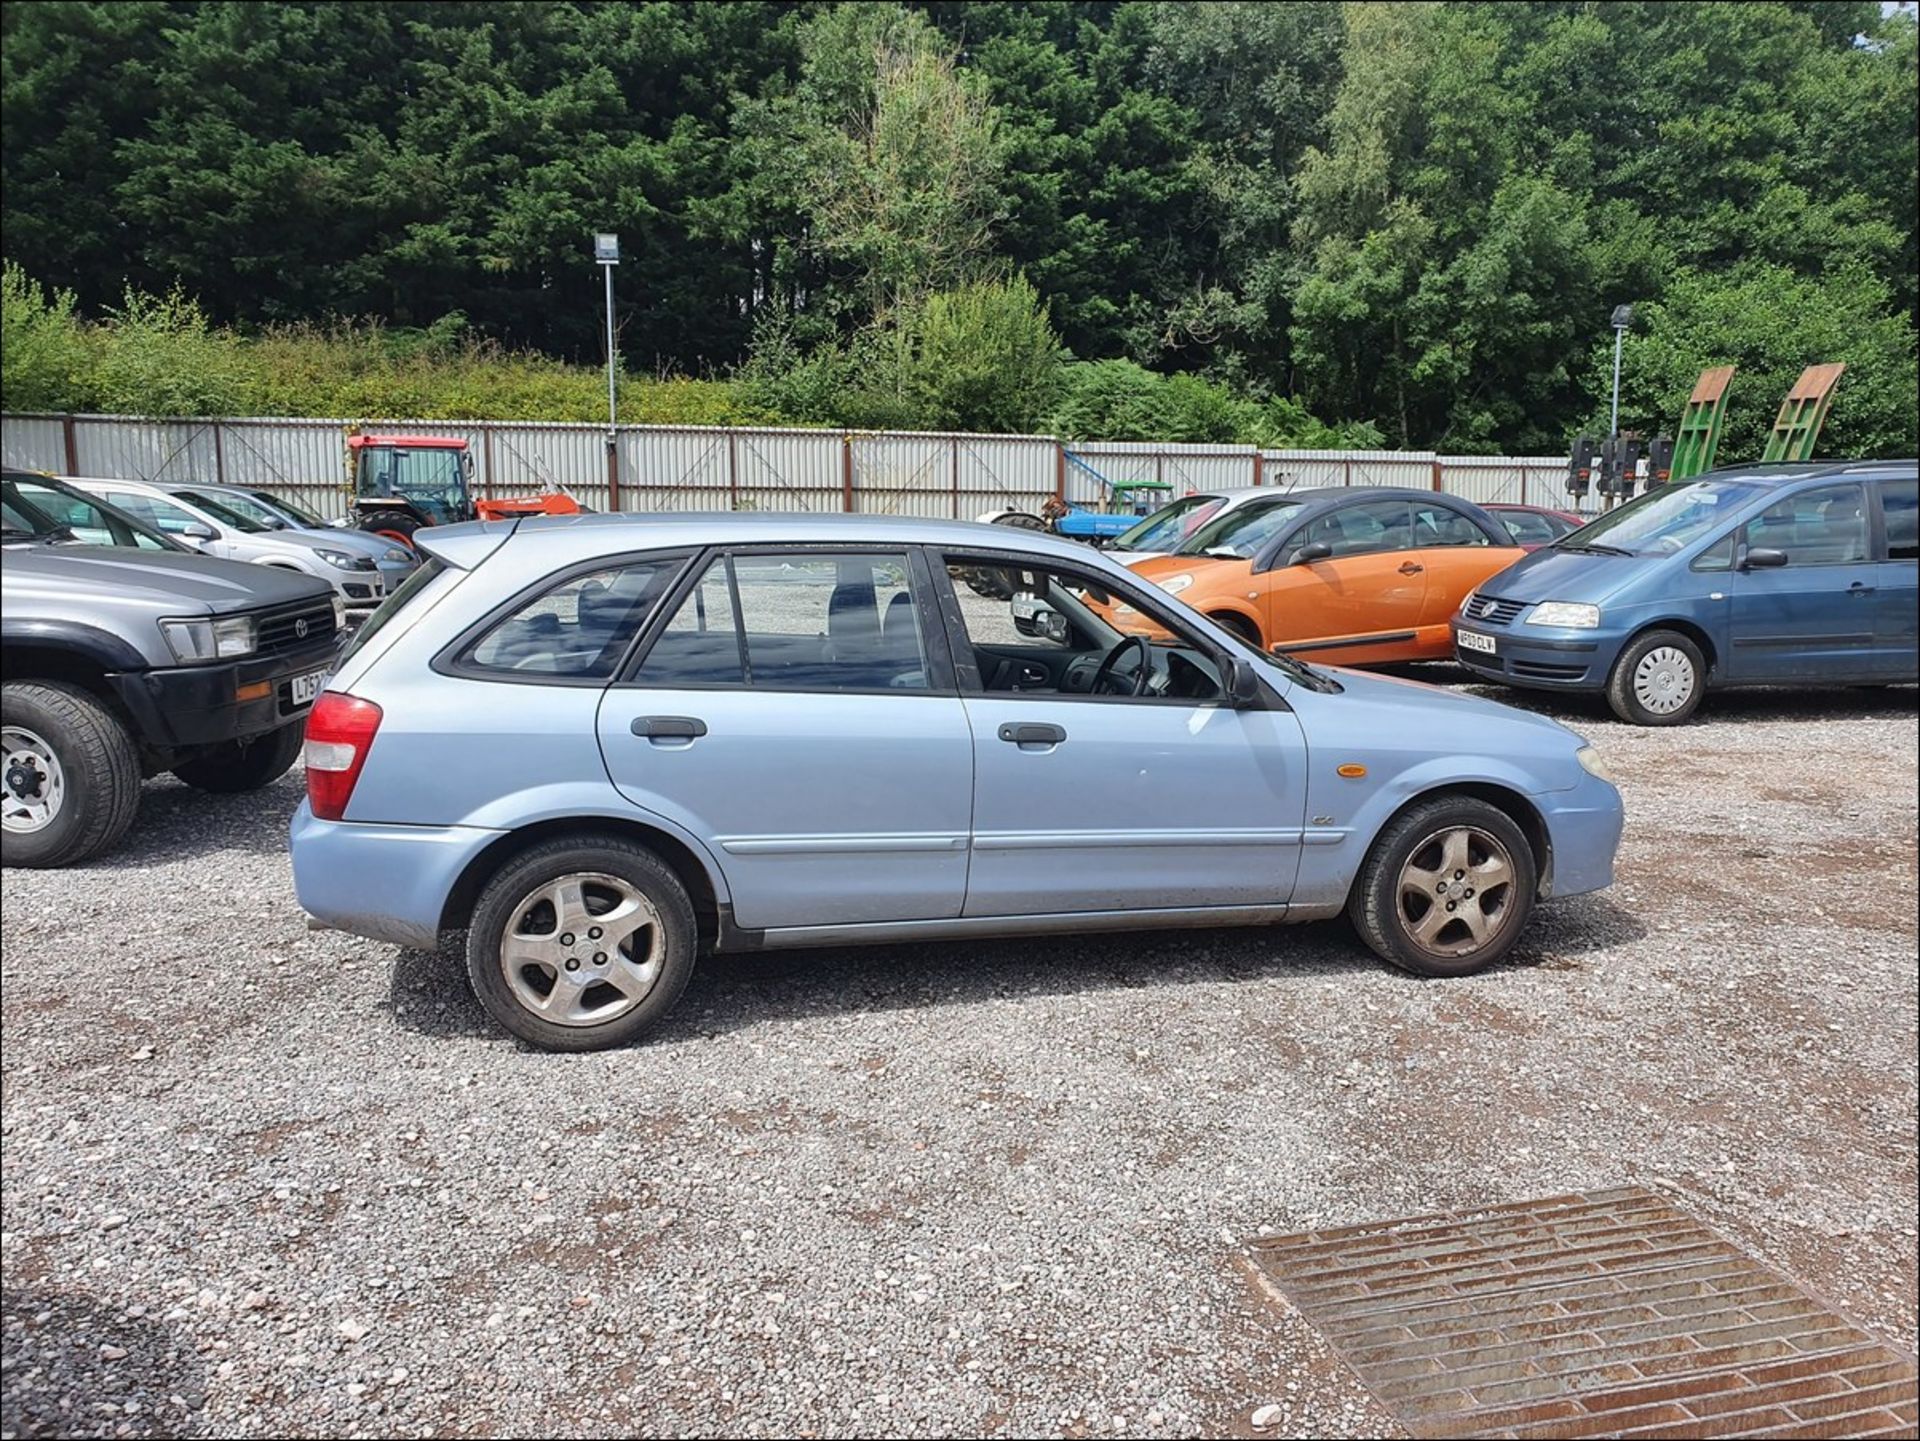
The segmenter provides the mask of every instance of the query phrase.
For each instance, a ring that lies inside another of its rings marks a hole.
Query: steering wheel
[[[1125,637],[1110,650],[1101,662],[1089,685],[1089,693],[1139,696],[1144,693],[1151,674],[1151,643],[1143,636],[1131,635]],[[1135,647],[1140,651],[1140,658],[1135,670],[1130,687],[1114,684],[1114,671],[1125,652]]]

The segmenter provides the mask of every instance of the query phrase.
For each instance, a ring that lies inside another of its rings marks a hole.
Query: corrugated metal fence
[[[1115,442],[1064,443],[1052,436],[641,426],[619,427],[610,466],[604,426],[565,423],[392,421],[244,418],[148,420],[121,415],[0,415],[0,452],[6,464],[80,476],[213,481],[276,491],[329,515],[340,511],[346,483],[345,438],[352,430],[460,437],[468,441],[482,494],[504,497],[564,488],[593,509],[842,511],[965,518],[1011,506],[1031,510],[1056,493],[1072,501],[1097,501],[1106,481],[1149,480],[1167,483],[1174,494],[1251,485],[1286,487],[1388,484],[1447,490],[1473,499],[1563,506],[1567,457],[1447,457],[1427,452],[1258,450],[1252,447]]]

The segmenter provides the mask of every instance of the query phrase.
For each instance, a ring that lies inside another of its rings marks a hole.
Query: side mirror
[[[1226,687],[1228,699],[1234,708],[1251,708],[1257,705],[1261,698],[1261,686],[1253,663],[1244,657],[1232,656],[1226,659]]]
[[[212,527],[204,523],[195,521],[189,523],[182,527],[178,534],[187,540],[200,542],[218,539],[217,533]]]
[[[1736,568],[1744,571],[1749,570],[1785,567],[1789,562],[1789,556],[1787,552],[1777,549],[1761,547],[1743,548]]]
[[[1315,541],[1298,547],[1289,559],[1289,565],[1297,565],[1331,558],[1334,550],[1329,542]]]

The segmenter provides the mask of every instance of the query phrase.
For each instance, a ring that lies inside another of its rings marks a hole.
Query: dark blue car
[[[1469,596],[1452,622],[1456,657],[1475,674],[1521,687],[1604,692],[1615,714],[1634,724],[1675,724],[1693,714],[1708,688],[1738,685],[1896,684],[1920,679],[1920,507],[1915,460],[1762,465],[1718,471],[1648,492],[1504,570]]]

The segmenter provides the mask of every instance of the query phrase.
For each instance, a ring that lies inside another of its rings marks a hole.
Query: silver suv
[[[0,855],[7,866],[60,866],[83,860],[115,844],[135,819],[142,778],[169,771],[196,789],[227,793],[253,790],[283,775],[299,753],[304,719],[333,659],[344,611],[331,591],[310,576],[197,555],[97,499],[39,474],[8,471],[0,481],[4,566],[0,566],[0,749]]]

